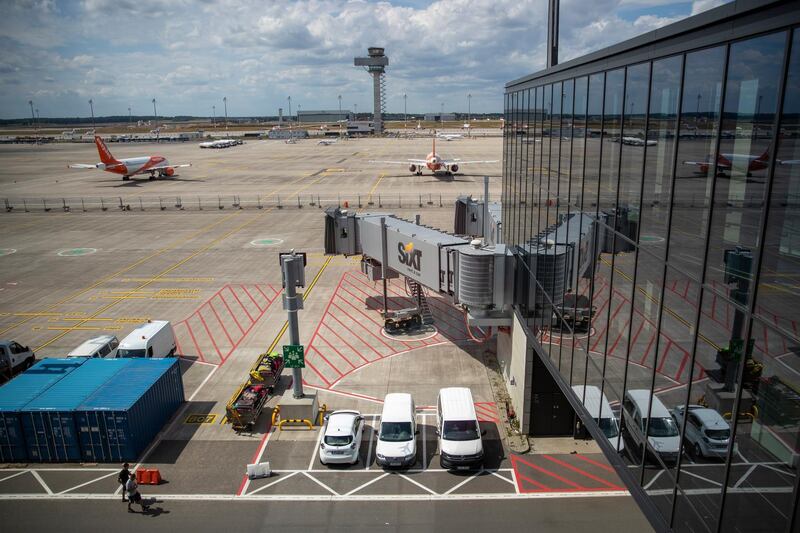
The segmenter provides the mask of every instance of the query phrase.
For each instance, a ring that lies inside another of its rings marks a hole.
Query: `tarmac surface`
[[[137,467],[158,468],[165,482],[141,491],[162,501],[146,527],[217,530],[229,523],[232,504],[246,529],[332,529],[453,530],[471,526],[536,525],[537,529],[589,531],[600,517],[617,531],[644,531],[650,528],[604,457],[590,448],[571,454],[569,447],[535,455],[517,455],[509,452],[484,363],[496,344],[473,342],[460,311],[443,297],[430,297],[436,328],[428,336],[389,339],[380,328],[381,289],[360,274],[358,258],[324,257],[322,207],[340,205],[355,209],[392,212],[446,230],[452,229],[453,201],[459,194],[483,195],[482,175],[491,175],[491,196],[500,199],[500,162],[466,168],[471,174],[452,177],[413,176],[402,166],[371,164],[370,160],[422,158],[430,151],[431,139],[358,139],[325,146],[310,142],[255,141],[226,150],[200,150],[195,143],[160,145],[110,145],[115,157],[160,153],[175,163],[192,162],[193,166],[168,179],[139,178],[126,182],[109,173],[66,169],[67,163],[96,161],[94,145],[0,146],[0,192],[15,208],[0,215],[0,335],[32,347],[39,358],[61,356],[88,338],[107,332],[121,338],[146,319],[170,319],[176,332],[187,401],[138,460]],[[234,433],[225,416],[225,406],[244,380],[256,357],[270,346],[286,344],[278,253],[292,249],[307,253],[305,305],[300,314],[300,336],[308,354],[303,386],[330,409],[359,409],[368,419],[357,466],[325,468],[317,458],[320,428],[279,430],[270,423],[271,409],[292,382],[288,369],[252,433]],[[53,525],[64,515],[84,527],[111,521],[124,529],[144,517],[123,515],[115,473],[119,465],[29,465],[0,466],[0,507],[10,530]],[[470,386],[485,436],[486,461],[482,470],[449,473],[439,467],[433,408],[439,387]],[[385,471],[374,464],[375,432],[385,393],[412,392],[420,428],[417,464],[405,471]],[[441,152],[463,159],[501,159],[501,138],[441,142]],[[269,461],[273,476],[251,481],[244,474],[247,463]],[[406,306],[405,287],[390,285],[390,308]],[[302,502],[303,507],[278,505],[282,501]]]

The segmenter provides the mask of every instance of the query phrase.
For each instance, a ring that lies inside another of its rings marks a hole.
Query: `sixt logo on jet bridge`
[[[414,242],[404,243],[401,240],[398,244],[398,259],[400,263],[409,267],[418,274],[421,272],[421,258],[422,254],[421,250],[414,248]]]

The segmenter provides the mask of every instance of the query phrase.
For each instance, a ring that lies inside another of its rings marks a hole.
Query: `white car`
[[[335,463],[340,464],[356,464],[359,459],[360,446],[364,429],[364,419],[358,411],[350,410],[338,410],[327,416],[322,431],[322,438],[320,443],[319,454],[320,461],[323,465]]]
[[[697,405],[690,405],[688,407],[687,424],[685,435],[685,446],[690,449],[695,457],[706,457],[725,458],[730,441],[731,431],[729,424],[717,411]],[[672,415],[679,427],[683,425],[684,413],[684,405],[673,408]],[[738,450],[734,443],[734,455]]]

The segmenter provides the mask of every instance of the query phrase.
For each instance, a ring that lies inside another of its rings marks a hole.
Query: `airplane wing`
[[[428,161],[421,159],[409,159],[405,161],[384,161],[372,160],[368,162],[371,163],[394,164],[407,165],[411,163],[416,164],[426,164]]]
[[[462,161],[458,159],[454,159],[454,160],[443,162],[446,164],[452,163],[456,163],[460,165],[467,164],[481,164],[496,163],[499,161],[497,160],[484,160],[466,161]]]
[[[97,166],[93,164],[71,164],[67,166],[69,167],[67,168],[86,169],[97,169]]]
[[[711,168],[714,164],[710,162],[706,161],[683,161],[682,164],[686,165],[699,166],[703,166]],[[718,169],[729,169],[732,167],[729,165],[718,161],[716,165]]]
[[[72,164],[68,165],[68,168],[84,169],[101,170],[107,170],[112,169],[116,167],[122,166],[122,163],[119,163],[104,165],[101,163],[96,164]]]
[[[178,168],[191,167],[191,163],[187,164],[173,165],[163,165],[154,167],[150,167],[146,169],[147,171],[156,170],[160,170],[168,168]]]
[[[784,165],[795,165],[800,164],[800,160],[781,160],[780,159],[779,164]]]

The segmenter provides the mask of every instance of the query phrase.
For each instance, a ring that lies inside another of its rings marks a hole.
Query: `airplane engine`
[[[104,170],[106,169],[106,165],[103,163],[97,163],[95,166],[96,168],[100,170]]]
[[[450,172],[455,173],[458,171],[459,167],[457,164],[454,164],[449,167]]]
[[[168,176],[173,176],[175,172],[174,168],[170,167],[168,167],[164,169],[164,174]]]
[[[408,168],[411,173],[415,173],[417,170],[417,166],[413,164],[410,164]]]

